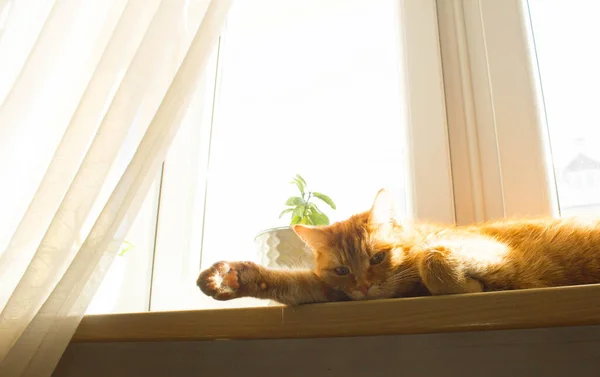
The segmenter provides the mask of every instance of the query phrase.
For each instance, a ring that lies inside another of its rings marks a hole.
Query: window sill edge
[[[445,296],[317,304],[294,307],[275,306],[251,308],[132,313],[85,316],[73,337],[72,342],[125,342],[180,341],[305,338],[367,336],[535,328],[594,325],[600,324],[600,284]]]

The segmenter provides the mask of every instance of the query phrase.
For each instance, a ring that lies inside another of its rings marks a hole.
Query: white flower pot
[[[265,230],[259,233],[255,238],[255,243],[258,250],[259,260],[262,265],[273,268],[307,268],[312,269],[314,266],[314,258],[312,252],[290,227],[279,227]]]

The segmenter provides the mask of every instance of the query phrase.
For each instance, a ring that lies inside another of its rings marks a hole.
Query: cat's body
[[[401,225],[396,221],[392,202],[388,192],[381,190],[371,210],[326,227],[295,226],[294,231],[315,251],[316,271],[268,269],[250,262],[219,262],[200,274],[197,284],[204,293],[222,301],[239,297],[254,297],[274,300],[289,305],[318,302],[437,295],[503,290],[600,283],[600,221],[588,222],[570,219],[505,220],[463,227],[428,224]]]

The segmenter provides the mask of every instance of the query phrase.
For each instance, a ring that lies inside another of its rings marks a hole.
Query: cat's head
[[[395,203],[390,192],[382,189],[377,195],[370,211],[355,215],[343,221],[326,226],[315,227],[297,224],[293,228],[296,233],[314,252],[316,263],[315,272],[329,285],[345,293],[354,300],[388,298],[413,288],[416,279],[414,269],[410,268],[402,272],[403,259],[405,255],[402,245],[403,229],[396,217]]]

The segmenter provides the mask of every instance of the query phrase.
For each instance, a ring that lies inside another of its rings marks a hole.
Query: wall
[[[125,343],[75,343],[70,345],[55,372],[54,377],[139,376],[149,377],[202,376],[206,375],[280,377],[309,376],[313,377],[328,376],[458,376],[462,377],[529,376],[579,376],[600,376],[600,326],[583,327],[438,334],[343,338],[279,340],[187,342]]]

